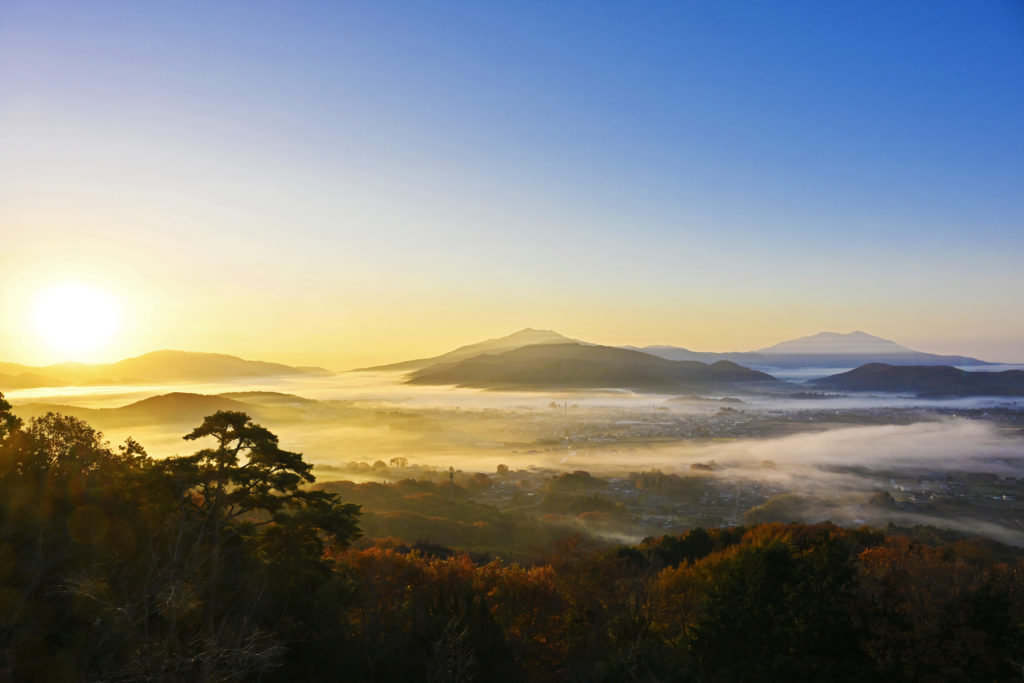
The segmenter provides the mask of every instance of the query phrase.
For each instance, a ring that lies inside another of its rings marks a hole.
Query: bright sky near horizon
[[[200,3],[3,1],[0,11],[0,362],[45,363],[67,360],[67,352],[32,332],[40,297],[66,286],[116,300],[118,333],[77,360],[113,360],[163,347],[225,352],[252,358],[342,368],[430,355],[532,325],[603,344],[676,344],[697,350],[746,350],[825,330],[863,330],[921,350],[1024,363],[1024,5],[1013,0],[885,2],[661,3],[546,2]]]

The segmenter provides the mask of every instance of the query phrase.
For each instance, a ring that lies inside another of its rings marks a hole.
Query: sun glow
[[[101,350],[119,330],[121,318],[119,304],[113,295],[101,289],[78,282],[66,282],[44,289],[36,298],[31,312],[33,328],[38,338],[52,350],[75,360],[82,360],[91,353]]]

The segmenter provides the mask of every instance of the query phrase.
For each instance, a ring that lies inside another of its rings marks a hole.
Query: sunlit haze
[[[121,320],[119,307],[114,297],[107,292],[76,282],[68,282],[54,285],[39,292],[32,304],[32,322],[37,342],[42,342],[51,352],[63,354],[66,359],[78,361],[90,360],[94,354],[103,354],[105,347],[118,333]]]
[[[161,348],[225,352],[253,358],[342,369],[438,354],[461,344],[532,326],[603,344],[670,344],[708,351],[750,350],[824,330],[863,330],[920,350],[1024,362],[1024,198],[1024,15],[1014,2],[815,3],[622,5],[583,3],[88,3],[9,0],[0,11],[0,360],[34,365],[79,358],[111,361]],[[110,293],[123,313],[120,330],[102,343],[61,331],[35,304],[38,292],[70,280]]]

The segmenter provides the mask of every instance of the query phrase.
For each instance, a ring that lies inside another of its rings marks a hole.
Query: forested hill
[[[1024,371],[1012,370],[997,372],[970,372],[947,366],[895,366],[874,362],[847,372],[813,380],[808,383],[820,388],[835,391],[911,393],[921,397],[1009,396],[1024,396]]]
[[[769,375],[726,361],[709,364],[693,361],[671,361],[645,353],[620,348],[574,343],[532,345],[497,354],[483,354],[462,361],[435,364],[412,373],[407,381],[416,384],[449,384],[470,387],[514,389],[590,389],[615,388],[676,393],[747,389],[751,391],[778,390],[790,386]]]

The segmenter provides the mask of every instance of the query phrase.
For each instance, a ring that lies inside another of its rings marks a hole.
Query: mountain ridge
[[[100,383],[109,384],[127,384],[151,382],[210,381],[231,379],[282,376],[300,376],[330,374],[327,369],[312,367],[298,367],[264,361],[247,360],[228,354],[171,350],[164,349],[106,364],[86,364],[75,362],[66,362],[37,367],[6,363],[0,364],[0,390],[54,386],[80,386]]]
[[[437,356],[363,368],[354,371],[390,371],[415,370],[441,362],[452,362],[469,358],[484,353],[500,352],[537,344],[575,342],[579,341],[560,334],[552,330],[544,330],[527,327],[508,335],[489,339],[479,342],[462,346]]]
[[[735,391],[737,387],[766,391],[779,390],[792,386],[767,374],[724,360],[711,365],[694,361],[671,361],[646,353],[614,347],[576,343],[531,345],[496,354],[482,354],[466,359],[435,364],[408,374],[406,381],[411,384],[450,385],[475,388],[536,390],[585,389],[625,389],[671,393],[722,390]]]
[[[0,391],[58,386],[201,381],[331,374],[327,369],[243,359],[229,354],[162,349],[112,363],[94,364],[67,362],[43,366],[32,366],[0,362]],[[706,364],[724,361],[771,372],[776,369],[807,367],[855,368],[875,361],[893,365],[945,365],[982,366],[992,363],[965,356],[946,356],[921,352],[861,331],[848,333],[823,332],[783,342],[755,351],[722,353],[693,351],[677,346],[614,347],[643,353],[672,361],[694,361]],[[500,353],[528,346],[572,343],[587,346],[595,345],[565,336],[555,331],[527,327],[509,335],[462,346],[437,356],[363,368],[364,371],[396,371],[415,372],[434,365],[465,360],[484,354]]]
[[[682,347],[658,345],[642,347],[625,347],[650,353],[672,360],[696,360],[707,362],[722,359],[760,368],[831,367],[845,367],[854,368],[872,362],[881,362],[894,365],[949,365],[982,366],[994,363],[966,356],[933,354],[908,348],[895,342],[860,331],[848,333],[822,332],[782,342],[755,351],[741,352],[697,352]]]

